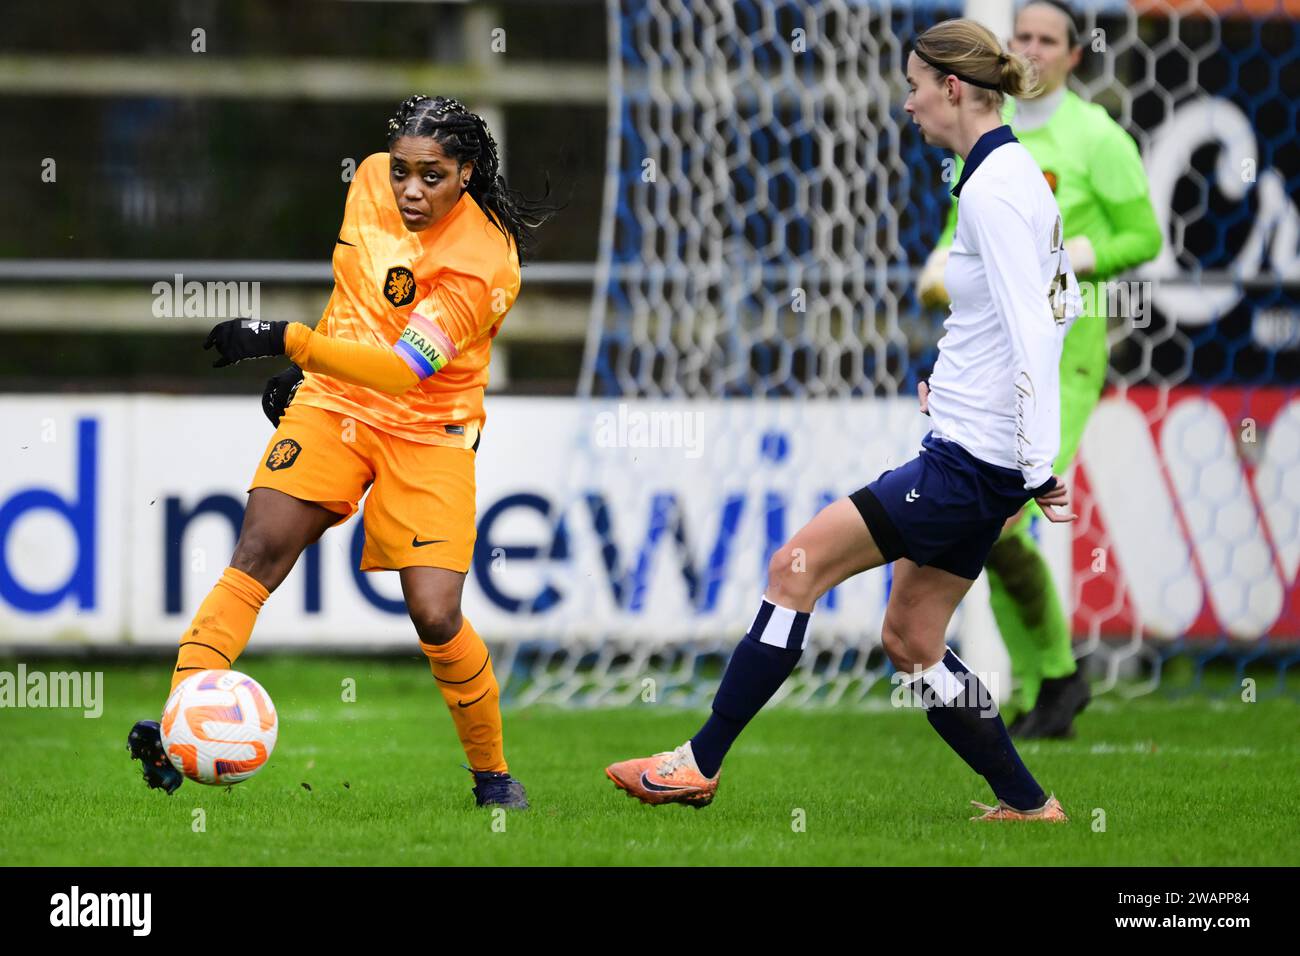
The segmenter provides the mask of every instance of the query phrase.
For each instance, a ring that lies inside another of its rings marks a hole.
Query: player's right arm
[[[399,396],[444,367],[468,343],[477,305],[466,300],[460,292],[443,284],[426,300],[425,313],[413,312],[398,340],[387,347],[328,336],[301,323],[228,321],[218,324],[209,335],[205,348],[218,348],[218,367],[249,359],[285,355],[303,371],[325,374],[349,383]]]
[[[399,395],[437,372],[480,336],[487,334],[501,316],[495,313],[488,281],[470,272],[447,270],[441,275],[428,296],[413,309],[403,332],[389,347],[338,339],[317,332],[300,323],[291,323],[285,333],[285,354],[305,371],[322,373],[347,382]]]
[[[331,337],[315,331],[303,323],[289,323],[285,336],[285,354],[304,371],[325,374],[343,381],[396,395],[404,393],[428,375],[418,376],[392,347],[379,346]],[[444,360],[426,374],[431,374],[444,365]]]

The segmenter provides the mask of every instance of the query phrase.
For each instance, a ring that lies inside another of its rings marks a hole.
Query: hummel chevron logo
[[[654,792],[668,793],[673,792],[684,792],[699,791],[698,787],[689,786],[683,787],[678,787],[666,786],[654,783],[649,780],[647,773],[643,771],[641,775],[641,784],[647,790]]]
[[[434,539],[423,541],[419,540],[418,536],[413,536],[412,547],[420,547],[436,543],[444,543],[448,541],[448,539]]]
[[[908,503],[913,502],[919,498],[919,494],[914,487],[905,497],[905,499]]]

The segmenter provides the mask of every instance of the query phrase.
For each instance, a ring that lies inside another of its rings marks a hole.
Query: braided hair
[[[425,136],[433,138],[458,165],[470,162],[474,164],[467,190],[496,228],[513,241],[521,259],[535,246],[534,231],[558,208],[537,200],[530,200],[518,191],[510,189],[499,173],[498,147],[481,116],[469,112],[458,100],[440,96],[432,97],[416,94],[403,101],[388,122],[387,144],[390,150],[397,139],[404,136]]]

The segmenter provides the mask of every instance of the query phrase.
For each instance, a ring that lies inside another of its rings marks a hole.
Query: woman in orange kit
[[[520,257],[551,208],[527,200],[508,188],[499,174],[497,148],[482,119],[451,98],[411,96],[388,123],[388,152],[372,154],[361,163],[351,184],[333,258],[334,289],[316,331],[300,323],[231,320],[214,327],[204,346],[219,351],[218,367],[253,358],[286,355],[307,373],[298,386],[296,369],[272,380],[264,405],[278,425],[252,483],[241,532],[229,565],[182,637],[172,687],[200,669],[229,669],[248,642],[258,611],[309,544],[356,512],[365,493],[363,570],[397,570],[410,617],[463,744],[480,806],[528,807],[524,787],[507,773],[497,686],[487,648],[461,611],[461,595],[475,540],[475,454],[484,420],[483,402],[491,344],[520,289]],[[149,785],[173,792],[183,780],[163,751],[157,722],[140,721],[127,742]]]

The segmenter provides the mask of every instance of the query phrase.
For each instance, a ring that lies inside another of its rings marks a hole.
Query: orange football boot
[[[1061,805],[1054,795],[1050,795],[1042,808],[1026,811],[1016,810],[1000,799],[997,806],[990,806],[975,801],[971,801],[974,806],[986,812],[981,815],[969,818],[973,821],[1025,821],[1068,822],[1068,818]]]
[[[649,805],[680,803],[700,808],[711,803],[717,790],[720,773],[711,778],[704,777],[697,767],[689,741],[672,751],[656,754],[650,757],[628,760],[610,765],[605,771],[610,780],[630,797],[634,797]]]

